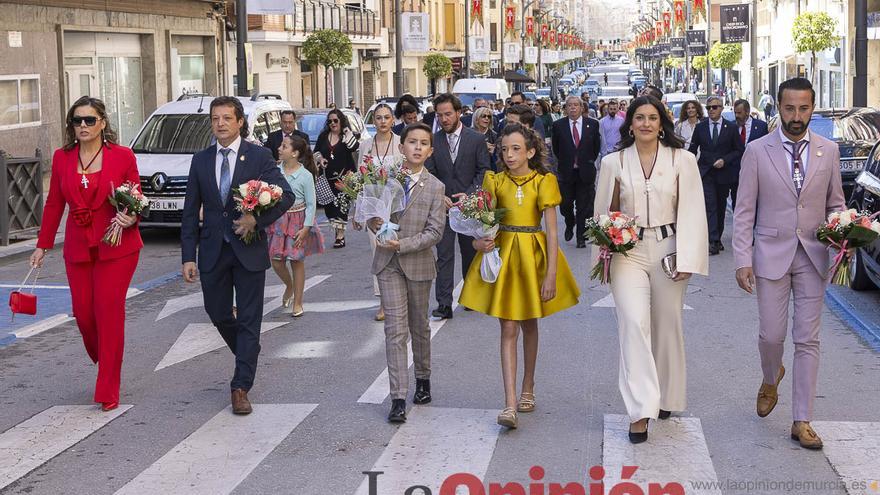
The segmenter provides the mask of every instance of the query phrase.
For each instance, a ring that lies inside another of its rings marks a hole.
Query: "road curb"
[[[864,318],[838,291],[847,289],[831,286],[826,289],[826,303],[830,309],[848,325],[851,329],[865,340],[875,351],[880,352],[880,326]]]
[[[37,239],[29,239],[29,240],[12,243],[7,246],[0,246],[0,260],[4,259],[4,258],[21,254],[33,251],[36,247]],[[58,248],[62,246],[64,241],[64,233],[60,233],[56,236],[54,247]]]

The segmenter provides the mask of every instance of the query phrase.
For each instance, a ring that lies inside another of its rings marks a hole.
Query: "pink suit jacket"
[[[811,132],[805,182],[799,197],[792,181],[787,151],[777,130],[749,144],[742,158],[737,202],[734,217],[733,248],[737,268],[752,267],[756,276],[777,281],[788,272],[800,241],[818,273],[824,276],[829,268],[830,260],[826,246],[817,240],[815,232],[831,212],[843,210],[845,206],[839,167],[839,149],[836,143]]]

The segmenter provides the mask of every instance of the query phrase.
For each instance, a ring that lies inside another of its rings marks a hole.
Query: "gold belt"
[[[541,226],[517,226],[511,225],[499,224],[499,230],[508,232],[525,233],[535,233],[542,232]]]

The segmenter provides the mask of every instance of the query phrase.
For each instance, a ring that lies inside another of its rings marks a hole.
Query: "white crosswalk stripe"
[[[220,495],[230,493],[316,408],[318,404],[255,404],[252,414],[245,416],[234,416],[229,407],[219,413],[119,490],[116,495],[149,495],[165,493],[186,493],[190,495]]]
[[[126,412],[132,405],[121,405],[115,410],[108,412],[101,411],[100,407],[93,405],[68,405],[51,407],[8,430],[0,435],[0,490],[19,479],[90,435]]]
[[[621,481],[622,466],[638,466],[637,472],[629,479],[643,487],[647,494],[648,483],[680,483],[689,495],[721,495],[721,489],[708,487],[707,483],[717,483],[717,477],[702,430],[701,422],[698,418],[686,417],[674,417],[667,420],[652,421],[649,426],[649,440],[641,444],[632,444],[628,438],[630,419],[624,415],[604,415],[603,465],[605,472],[604,485],[611,488]]]
[[[495,422],[496,410],[484,410],[426,407],[414,407],[408,414],[408,420],[400,427],[370,471],[381,471],[385,473],[377,477],[378,494],[401,494],[412,485],[423,485],[437,493],[444,480],[454,473],[469,473],[483,480],[493,456],[500,428]],[[369,480],[364,478],[355,495],[368,495]]]
[[[198,356],[227,346],[214,325],[210,323],[194,323],[187,326],[156,367],[155,371],[183,362]],[[290,322],[263,322],[261,326],[261,333],[283,326]]]
[[[383,403],[390,392],[390,387],[387,366],[380,375],[373,381],[371,385],[362,395],[358,400],[358,403],[368,403],[379,404]],[[445,324],[448,320],[444,319],[442,320],[433,320],[430,322],[431,334],[431,340]],[[458,298],[463,286],[463,280],[453,289],[453,302],[452,306],[453,312],[458,306]],[[412,350],[410,345],[407,345],[408,362],[408,366],[411,367],[413,363]]]
[[[880,423],[874,422],[843,422],[815,421],[810,423],[823,441],[823,451],[832,467],[846,487],[847,492],[851,495],[880,492]]]

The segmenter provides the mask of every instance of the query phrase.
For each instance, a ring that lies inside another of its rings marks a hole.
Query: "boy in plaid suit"
[[[428,314],[430,290],[436,275],[436,264],[432,248],[442,239],[446,221],[445,186],[423,166],[432,152],[433,136],[429,127],[421,122],[409,126],[402,132],[400,148],[410,175],[405,186],[405,210],[392,215],[391,221],[399,225],[398,238],[376,248],[371,271],[378,279],[385,316],[386,354],[388,365],[392,408],[387,420],[391,422],[404,422],[406,418],[406,397],[408,390],[407,340],[411,334],[416,383],[413,404],[426,404],[431,401],[430,386],[430,332]],[[372,219],[369,227],[375,231],[381,227],[381,219]]]

